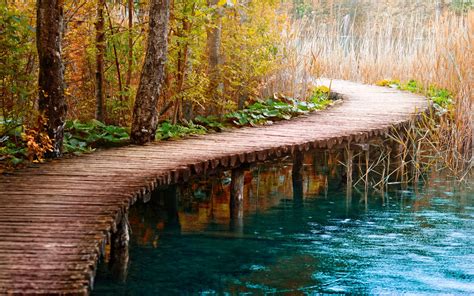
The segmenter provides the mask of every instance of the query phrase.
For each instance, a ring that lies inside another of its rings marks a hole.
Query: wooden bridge
[[[0,176],[0,294],[88,294],[92,287],[97,263],[106,242],[123,228],[123,221],[129,207],[139,199],[148,199],[151,191],[159,187],[185,181],[193,174],[201,174],[218,169],[233,169],[245,164],[276,158],[315,148],[328,148],[349,143],[362,143],[368,138],[387,133],[392,128],[399,128],[415,114],[426,111],[429,102],[423,97],[392,89],[341,81],[332,81],[332,90],[344,96],[343,103],[324,111],[268,126],[237,129],[227,132],[204,135],[182,140],[159,142],[144,146],[133,146],[101,151],[88,155],[55,161],[21,170],[9,175]]]

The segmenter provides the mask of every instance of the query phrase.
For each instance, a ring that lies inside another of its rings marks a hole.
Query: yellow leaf
[[[316,89],[322,93],[329,93],[330,91],[329,87],[322,85],[324,86],[320,86]]]
[[[377,82],[376,83],[377,86],[381,86],[386,87],[384,86],[389,86],[391,82],[389,81],[391,80],[384,79],[382,80],[381,80]]]

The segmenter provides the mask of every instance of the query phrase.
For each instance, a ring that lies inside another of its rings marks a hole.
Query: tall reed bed
[[[425,87],[419,91],[427,91],[429,87],[446,88],[453,96],[455,100],[444,115],[434,115],[436,120],[424,119],[417,123],[418,133],[424,133],[420,140],[428,142],[440,161],[439,167],[447,168],[461,179],[472,169],[474,120],[473,113],[474,61],[473,46],[474,10],[466,10],[461,12],[448,9],[442,11],[433,6],[432,10],[413,7],[402,8],[385,3],[376,2],[371,6],[365,6],[362,11],[332,8],[330,18],[321,14],[311,17],[304,17],[293,21],[288,31],[289,65],[286,75],[295,77],[294,88],[304,89],[310,75],[372,83],[385,79],[394,79],[402,81],[416,80]]]

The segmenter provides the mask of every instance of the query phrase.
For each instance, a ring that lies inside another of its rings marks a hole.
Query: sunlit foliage
[[[281,33],[286,20],[286,11],[281,1],[268,0],[260,1],[235,0],[217,1],[214,6],[207,0],[174,0],[171,6],[168,58],[164,86],[158,108],[161,122],[170,122],[168,131],[165,124],[161,125],[161,139],[166,138],[175,125],[187,126],[198,116],[212,114],[221,120],[223,115],[246,107],[260,100],[268,79],[281,69],[285,48]],[[97,67],[97,43],[99,1],[64,1],[64,25],[62,51],[65,74],[65,92],[68,108],[68,122],[66,127],[65,152],[79,151],[107,143],[104,139],[94,139],[96,133],[109,137],[106,127],[113,125],[128,128],[144,57],[147,35],[148,1],[106,1],[103,9],[105,40],[104,69],[104,123],[93,122],[96,113]],[[7,146],[22,149],[27,144],[19,135],[37,127],[38,119],[36,100],[38,62],[35,37],[36,11],[35,1],[2,1],[0,5],[1,20],[0,54],[0,143],[3,155],[9,155]],[[212,28],[220,27],[218,39],[219,56],[218,97],[210,94],[210,74],[208,37]],[[81,126],[79,122],[90,122]]]

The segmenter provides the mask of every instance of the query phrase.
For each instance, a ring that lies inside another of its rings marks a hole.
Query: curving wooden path
[[[101,151],[89,155],[56,161],[18,171],[11,175],[0,177],[0,294],[19,293],[58,294],[88,294],[92,285],[97,261],[110,234],[114,232],[122,214],[138,199],[150,197],[148,193],[159,186],[187,180],[193,174],[202,174],[209,170],[233,168],[243,164],[273,158],[312,148],[330,148],[338,144],[364,142],[367,138],[383,134],[406,123],[414,114],[425,111],[429,104],[423,97],[395,90],[343,81],[332,81],[332,90],[344,96],[344,102],[330,109],[286,122],[255,128],[245,128],[222,133],[211,134],[178,141],[159,142],[145,146],[133,146]]]

